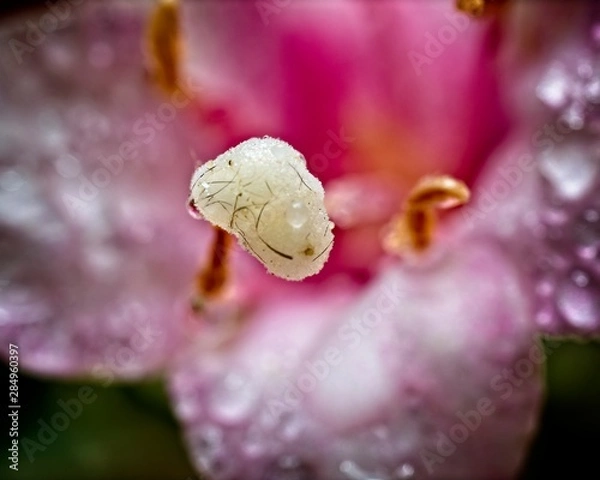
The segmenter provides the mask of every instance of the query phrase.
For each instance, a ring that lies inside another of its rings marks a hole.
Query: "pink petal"
[[[111,380],[113,376],[136,377],[162,367],[181,338],[194,270],[204,252],[208,229],[188,216],[185,209],[189,181],[194,162],[189,149],[190,131],[185,125],[186,110],[176,109],[145,78],[141,46],[146,6],[82,5],[69,18],[66,25],[19,58],[4,48],[0,60],[0,209],[1,251],[0,335],[4,356],[10,341],[20,346],[22,367],[41,373],[67,375],[96,374]],[[25,20],[38,21],[37,13],[3,23],[2,38],[26,41]],[[150,127],[147,114],[159,115],[159,127]]]
[[[490,161],[489,169],[476,189],[475,201],[463,211],[463,218],[479,235],[483,231],[501,238],[513,251],[523,269],[530,272],[532,284],[528,294],[536,299],[534,319],[540,332],[562,335],[573,334],[588,336],[600,334],[600,141],[600,40],[598,36],[600,12],[594,2],[581,1],[567,4],[552,4],[549,9],[535,2],[525,3],[513,12],[513,24],[507,24],[508,39],[504,57],[507,89],[520,127]],[[548,22],[529,21],[539,17],[541,7]]]
[[[259,310],[244,326],[233,343],[215,350],[197,349],[182,358],[172,378],[171,389],[176,411],[185,428],[190,454],[199,471],[219,479],[309,478],[313,479],[398,478],[511,478],[517,471],[534,428],[540,403],[542,350],[535,342],[529,307],[521,295],[521,280],[503,252],[488,243],[473,243],[468,249],[440,254],[428,264],[389,267],[341,314],[339,302],[349,303],[332,292],[311,292]]]
[[[508,121],[500,94],[494,59],[500,37],[494,22],[476,22],[455,11],[452,2],[343,1],[321,2],[186,2],[183,9],[189,56],[188,71],[204,85],[207,96],[232,99],[237,111],[226,113],[239,131],[249,135],[269,135],[283,138],[305,154],[310,169],[322,180],[340,186],[348,178],[348,189],[355,189],[354,174],[366,177],[365,191],[377,179],[392,183],[395,189],[382,201],[400,209],[400,200],[420,177],[428,173],[448,173],[473,183],[490,153],[507,133]],[[344,273],[359,279],[369,278],[382,257],[379,235],[386,219],[362,229],[361,225],[336,232],[336,246],[322,274],[309,281],[318,282],[329,276]],[[379,212],[367,212],[359,218],[377,217]]]

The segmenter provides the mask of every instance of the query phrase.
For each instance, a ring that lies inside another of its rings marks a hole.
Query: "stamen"
[[[496,13],[509,0],[456,0],[456,8],[461,11],[475,17],[479,17],[490,14]]]
[[[411,251],[419,253],[427,249],[433,240],[436,223],[436,209],[448,209],[464,204],[469,200],[470,192],[467,186],[462,182],[450,176],[428,176],[420,180],[410,193],[405,202],[401,213],[391,222],[391,230],[384,240],[384,247],[388,252],[399,255]]]
[[[204,300],[214,298],[220,295],[223,291],[229,277],[229,270],[228,266],[229,254],[232,244],[232,237],[226,232],[218,227],[214,227],[215,235],[209,258],[207,264],[196,276],[196,298],[193,299],[192,303],[194,311],[200,309]]]
[[[150,18],[147,33],[147,44],[151,63],[150,67],[153,80],[164,90],[168,93],[172,93],[178,90],[178,81],[180,74],[180,68],[182,48],[178,8],[179,4],[178,0],[159,0]]]
[[[237,237],[241,246],[263,263],[269,272],[288,280],[298,281],[319,272],[327,260],[333,244],[333,226],[324,207],[324,189],[319,180],[309,172],[304,156],[284,141],[268,137],[249,139],[198,167],[191,180],[190,191],[191,212],[195,218],[201,217]]]

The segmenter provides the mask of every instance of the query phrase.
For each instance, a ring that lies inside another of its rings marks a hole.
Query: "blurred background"
[[[72,420],[68,428],[59,434],[55,442],[35,452],[35,460],[31,463],[22,451],[18,473],[10,471],[6,454],[10,440],[4,431],[0,437],[4,454],[0,463],[0,478],[15,478],[37,480],[79,480],[138,479],[189,480],[197,478],[186,455],[180,431],[171,412],[163,383],[158,379],[132,384],[124,384],[105,387],[99,384],[71,382],[35,377],[20,372],[19,381],[20,412],[19,429],[21,441],[26,438],[37,441],[41,421],[48,420],[57,410],[57,401],[76,397],[81,386],[91,386],[99,398],[90,405],[85,407],[79,417]],[[525,480],[564,475],[570,478],[587,478],[595,466],[600,426],[600,344],[565,341],[549,350],[546,375],[547,395],[539,430],[521,477]],[[10,12],[44,2],[36,0],[4,0],[0,6],[0,20]],[[2,363],[2,379],[8,379],[8,367]]]
[[[162,383],[158,380],[137,384],[104,387],[100,384],[64,382],[31,377],[21,373],[19,380],[22,407],[20,417],[20,437],[36,441],[40,427],[39,420],[49,420],[57,411],[57,401],[76,397],[80,386],[91,386],[99,398],[83,410],[82,414],[43,451],[36,451],[33,464],[21,451],[19,471],[13,474],[8,468],[6,455],[1,460],[0,478],[17,478],[31,480],[122,480],[135,479],[190,480],[199,478],[193,471],[185,452],[179,429],[171,412]],[[589,478],[589,472],[595,468],[600,427],[600,383],[597,378],[600,367],[600,345],[593,343],[582,344],[568,341],[557,343],[553,341],[547,364],[547,398],[538,433],[520,480],[529,480],[560,476],[567,478]],[[8,447],[8,436],[2,434],[3,453]],[[8,379],[8,369],[3,365],[3,378]]]

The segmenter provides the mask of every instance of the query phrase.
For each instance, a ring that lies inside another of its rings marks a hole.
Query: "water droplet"
[[[415,471],[414,467],[410,464],[405,462],[402,466],[397,469],[394,473],[396,479],[401,480],[409,479],[413,477],[415,472]]]
[[[0,188],[6,191],[10,192],[14,192],[18,190],[23,186],[24,182],[23,176],[14,170],[8,170],[0,174]]]
[[[382,480],[378,477],[372,475],[360,468],[354,461],[346,460],[340,463],[339,468],[340,472],[346,475],[349,480]]]
[[[576,270],[572,273],[571,277],[573,281],[577,286],[582,287],[586,287],[589,283],[590,279],[589,279],[588,275],[580,270]]]
[[[218,428],[211,425],[205,425],[198,432],[193,432],[190,438],[190,442],[192,453],[192,457],[197,460],[200,465],[208,470],[213,462],[218,452],[221,448],[223,439],[223,432]]]
[[[535,323],[543,329],[547,329],[550,326],[555,323],[555,316],[551,308],[546,305],[539,310],[535,315]]]
[[[284,145],[276,144],[271,147],[271,152],[276,159],[280,161],[287,161],[289,158],[290,150]]]
[[[597,210],[591,209],[586,209],[583,215],[586,221],[591,222],[598,222],[600,219],[600,214]]]
[[[592,26],[591,33],[592,41],[598,46],[600,46],[600,23],[599,23]]]
[[[175,405],[175,410],[179,418],[183,421],[192,421],[196,419],[200,416],[202,412],[202,408],[198,399],[194,398],[181,398]]]
[[[309,211],[306,205],[302,201],[296,200],[291,202],[286,211],[286,220],[291,227],[298,229],[304,226],[308,220],[309,215]]]
[[[584,88],[584,92],[585,98],[589,101],[593,103],[600,103],[600,79],[596,78],[588,83]]]
[[[377,439],[381,440],[385,440],[389,438],[389,430],[387,427],[383,426],[380,426],[373,428],[372,432]]]
[[[63,177],[69,179],[74,178],[81,174],[81,165],[79,160],[72,155],[66,154],[59,157],[55,162],[55,167],[58,173]]]
[[[572,130],[581,130],[584,125],[584,115],[582,109],[579,105],[574,103],[560,116]]]
[[[580,77],[584,79],[588,79],[592,77],[593,73],[593,69],[592,65],[588,62],[587,61],[585,62],[581,62],[577,67],[577,73]]]
[[[203,217],[199,210],[197,208],[193,199],[189,199],[187,208],[189,213],[193,218],[198,219],[202,219]]]
[[[76,60],[77,60],[73,46],[64,42],[48,42],[44,49],[44,54],[45,60],[52,71],[64,73],[70,72],[74,67]]]
[[[285,441],[293,441],[297,440],[300,436],[303,430],[304,426],[299,416],[294,414],[288,413],[283,413],[281,420],[281,438]]]
[[[236,424],[246,419],[252,412],[258,398],[258,393],[253,384],[242,376],[236,373],[229,373],[216,388],[211,399],[211,412],[216,420],[225,423],[231,423]]]
[[[541,297],[547,297],[551,296],[554,292],[555,287],[555,283],[552,279],[548,278],[542,278],[536,285],[536,293]]]
[[[589,247],[595,247],[600,246],[600,216],[597,210],[591,209],[587,209],[579,217],[576,221],[572,229],[573,238],[578,246],[585,249]]]
[[[546,209],[542,214],[542,218],[547,225],[556,226],[562,226],[566,224],[569,219],[569,216],[566,210],[560,209]]]
[[[583,197],[591,189],[593,185],[600,166],[596,160],[591,158],[582,146],[577,144],[563,144],[565,145],[555,146],[552,150],[540,155],[540,170],[542,174],[550,183],[558,195],[565,200],[577,200]]]
[[[10,315],[8,311],[4,308],[0,307],[0,326],[5,326],[9,324]]]
[[[313,468],[296,457],[291,455],[284,455],[275,463],[268,468],[263,476],[264,480],[311,480],[317,477]]]
[[[538,85],[536,89],[536,94],[539,99],[548,106],[554,108],[559,108],[565,105],[568,95],[568,80],[565,72],[563,66],[557,64],[550,68],[542,80]]]
[[[591,329],[596,327],[600,321],[600,289],[595,281],[587,272],[578,269],[573,271],[569,277],[563,281],[557,292],[557,297],[556,301],[558,309],[565,319],[574,326],[583,329]]]
[[[245,439],[241,447],[243,454],[247,457],[252,459],[257,458],[263,455],[267,446],[262,434],[261,430],[255,425],[248,429]]]

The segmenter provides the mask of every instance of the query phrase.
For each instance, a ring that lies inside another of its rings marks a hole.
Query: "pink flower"
[[[597,249],[596,146],[598,49],[585,22],[599,17],[590,2],[558,7],[549,23],[562,25],[561,34],[541,50],[529,47],[549,26],[518,23],[540,7],[516,5],[502,19],[470,20],[440,2],[186,2],[181,9],[187,55],[181,89],[167,96],[149,84],[140,47],[148,6],[108,2],[81,6],[64,28],[35,43],[19,18],[5,22],[0,31],[11,48],[1,52],[0,228],[3,232],[0,307],[0,338],[19,345],[22,366],[33,372],[61,376],[89,375],[110,382],[115,378],[138,378],[163,370],[197,470],[215,478],[401,479],[406,478],[508,478],[516,475],[535,429],[541,399],[543,351],[536,341],[539,332],[598,334]],[[299,285],[271,277],[246,253],[234,251],[231,286],[222,299],[207,302],[200,317],[189,311],[195,273],[206,260],[211,233],[207,224],[192,220],[184,210],[194,161],[213,158],[226,148],[254,134],[281,137],[307,156],[309,169],[323,180],[340,223],[331,259],[321,274]],[[433,247],[421,258],[401,260],[383,255],[380,230],[399,209],[402,198],[422,175],[442,173],[466,180],[476,192],[472,205],[446,219]],[[562,141],[539,131],[545,122],[568,121]]]

